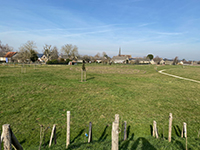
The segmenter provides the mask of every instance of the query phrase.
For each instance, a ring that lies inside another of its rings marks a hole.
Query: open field
[[[50,149],[65,149],[66,133],[66,111],[71,111],[71,145],[68,149],[111,149],[111,125],[114,120],[115,114],[119,114],[121,121],[127,121],[128,126],[128,140],[124,142],[120,142],[120,149],[140,149],[144,150],[151,149],[185,149],[185,139],[180,138],[180,131],[182,128],[182,123],[186,122],[188,126],[188,149],[200,149],[200,140],[197,136],[197,132],[200,128],[200,84],[174,78],[160,74],[155,70],[155,66],[119,65],[93,65],[86,64],[87,72],[87,82],[80,82],[80,73],[81,65],[73,66],[37,66],[35,70],[33,66],[26,66],[26,73],[21,73],[21,66],[0,66],[0,125],[7,124],[11,124],[12,130],[25,149],[38,149],[40,137],[40,128],[39,124],[52,127],[54,123],[57,124],[57,145]],[[157,66],[158,70],[166,69],[166,73],[169,73],[200,81],[200,67],[196,67],[188,66],[184,68],[181,66]],[[168,132],[168,123],[169,113],[173,113],[173,122],[172,143],[167,142]],[[87,139],[84,134],[88,132],[88,127],[90,120],[93,124],[93,143],[87,145]],[[150,128],[154,119],[157,121],[159,135],[159,139],[152,138]],[[47,146],[49,140],[51,129],[47,129],[45,142]],[[120,132],[120,139],[122,135]]]

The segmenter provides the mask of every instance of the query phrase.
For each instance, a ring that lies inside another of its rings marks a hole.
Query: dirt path
[[[159,72],[159,73],[169,76],[181,79],[190,81],[198,83],[200,83],[200,81],[195,80],[191,79],[178,76],[166,73],[162,72],[166,70],[161,70],[157,72]]]

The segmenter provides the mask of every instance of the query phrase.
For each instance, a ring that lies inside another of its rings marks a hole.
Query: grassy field
[[[10,124],[14,133],[24,148],[29,150],[38,149],[40,138],[40,123],[49,129],[45,133],[45,145],[47,150],[51,129],[53,124],[57,124],[57,145],[53,145],[50,149],[65,149],[66,133],[66,111],[71,111],[71,146],[67,149],[111,149],[111,127],[115,114],[120,114],[120,129],[122,129],[121,125],[123,121],[127,121],[128,127],[128,141],[121,141],[123,134],[119,134],[120,139],[119,147],[124,150],[127,149],[150,150],[161,149],[185,149],[185,139],[179,137],[183,122],[187,122],[188,138],[188,149],[200,149],[200,140],[197,136],[197,132],[200,128],[200,84],[182,80],[160,74],[156,71],[155,66],[123,65],[105,65],[87,64],[87,82],[80,82],[80,73],[81,65],[73,66],[37,66],[35,70],[33,66],[26,66],[26,73],[21,73],[21,66],[0,66],[0,125],[6,124]],[[166,72],[200,81],[200,67],[187,66],[184,68],[181,66],[157,66],[158,70],[166,69]],[[167,142],[168,132],[168,125],[169,113],[173,113],[172,143]],[[84,133],[88,133],[88,127],[90,120],[93,125],[93,142],[87,145],[87,138]],[[153,120],[157,121],[159,136],[159,140],[151,136],[151,127]]]

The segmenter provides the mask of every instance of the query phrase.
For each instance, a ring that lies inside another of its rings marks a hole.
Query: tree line
[[[106,52],[101,53],[103,54],[98,53],[94,56],[85,55],[81,56],[78,51],[78,47],[75,45],[70,44],[66,44],[62,46],[60,50],[61,52],[60,57],[61,55],[61,61],[65,61],[62,58],[64,55],[66,59],[67,57],[67,61],[72,60],[82,59],[88,62],[93,61],[99,59],[103,60],[104,59],[109,60],[107,59],[111,59],[106,53]],[[22,62],[34,62],[38,60],[38,53],[36,43],[32,41],[27,41],[26,43],[20,46],[17,54],[15,58],[14,57],[14,61],[20,60]],[[56,46],[48,45],[50,44],[45,44],[43,47],[43,53],[46,57],[48,61],[52,61],[57,62],[59,57],[59,50]],[[0,57],[1,57],[5,56],[7,52],[12,52],[13,50],[13,48],[7,44],[5,46],[0,40]]]

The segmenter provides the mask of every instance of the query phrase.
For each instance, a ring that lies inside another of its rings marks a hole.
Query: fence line
[[[17,139],[14,134],[13,134],[9,124],[6,124],[2,126],[3,131],[1,136],[0,137],[0,150],[1,150],[1,143],[3,140],[4,144],[4,150],[12,150],[12,145],[18,150],[23,150],[22,146],[19,143]],[[119,141],[120,143],[119,136],[120,130],[119,125],[119,121],[120,119],[119,114],[115,114],[115,117],[113,123],[112,121],[111,140],[111,149],[114,150],[118,150],[119,148]],[[67,114],[67,121],[66,140],[66,147],[68,148],[70,144],[70,111],[67,111],[66,116]],[[182,131],[180,129],[181,134],[181,138],[185,137],[186,150],[188,149],[187,136],[187,125],[184,121]],[[56,144],[56,124],[54,124],[52,130],[50,139],[49,144],[49,146],[50,148],[54,139],[54,144]],[[127,141],[127,121],[124,121],[122,126],[123,131],[122,135],[123,137],[121,140]],[[169,116],[169,124],[168,141],[171,142],[172,126],[172,113],[170,113]],[[159,138],[158,133],[157,123],[154,119],[153,123],[153,127],[152,132],[153,132],[152,136],[158,138]],[[86,142],[91,143],[92,141],[92,122],[89,122],[89,124],[88,141]],[[40,132],[40,144],[39,149],[41,149],[42,141],[42,140],[44,137],[45,132],[41,132],[44,130],[45,131],[46,130],[43,125],[41,125]],[[198,135],[199,137],[199,133],[198,131]],[[164,138],[164,133],[163,136]]]

